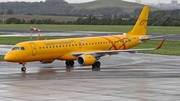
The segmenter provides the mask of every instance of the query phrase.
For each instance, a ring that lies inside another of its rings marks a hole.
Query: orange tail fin
[[[128,35],[146,35],[147,24],[148,20],[149,8],[151,7],[147,6],[144,6],[144,7],[138,19],[137,20],[135,25],[131,31],[126,34]]]

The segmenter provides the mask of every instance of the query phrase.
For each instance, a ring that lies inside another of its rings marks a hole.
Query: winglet
[[[164,39],[161,43],[156,49],[156,50],[161,48],[164,43],[166,39],[165,37]]]
[[[40,35],[39,33],[36,39],[36,41],[40,40]]]

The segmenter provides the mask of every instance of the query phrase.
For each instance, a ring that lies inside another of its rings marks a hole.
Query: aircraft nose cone
[[[9,56],[5,55],[4,58],[5,61],[9,61],[10,60]]]
[[[13,59],[11,55],[6,54],[4,57],[4,60],[9,62],[13,61]]]

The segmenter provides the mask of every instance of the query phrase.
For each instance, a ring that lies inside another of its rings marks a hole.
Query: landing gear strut
[[[67,67],[72,66],[74,66],[74,61],[72,60],[66,60],[66,62],[65,63]]]
[[[100,68],[101,64],[99,61],[96,61],[92,66],[92,68]]]

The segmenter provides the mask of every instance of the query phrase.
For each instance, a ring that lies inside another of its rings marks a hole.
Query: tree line
[[[137,19],[138,18],[125,18],[127,19],[121,18],[105,18],[93,16],[88,16],[90,17],[81,17],[79,18],[75,21],[62,22],[58,22],[52,19],[44,19],[40,20],[38,19],[34,19],[26,21],[23,19],[21,20],[17,18],[11,18],[7,19],[6,23],[9,24],[68,24],[85,25],[134,25]],[[180,18],[164,17],[160,18],[150,18],[148,21],[148,25],[151,26],[180,26]]]
[[[89,9],[78,7],[78,8],[72,5],[73,4],[69,4],[64,0],[47,0],[44,2],[31,2],[33,3],[27,2],[14,2],[0,3],[0,14],[17,14],[34,15],[57,15],[62,16],[62,15],[66,16],[70,15],[71,16],[83,16],[96,15],[100,15],[108,17],[114,15],[123,17],[130,17],[131,15],[124,12],[121,8],[117,7],[105,7],[101,8]]]
[[[33,3],[27,2],[9,2],[5,3],[5,2],[0,3],[0,12],[1,14],[8,10],[8,9],[12,9],[14,12],[14,14],[29,14],[27,13],[36,14],[64,14],[66,12],[70,12],[72,8],[74,7],[63,0],[47,0],[44,2],[31,2]]]

